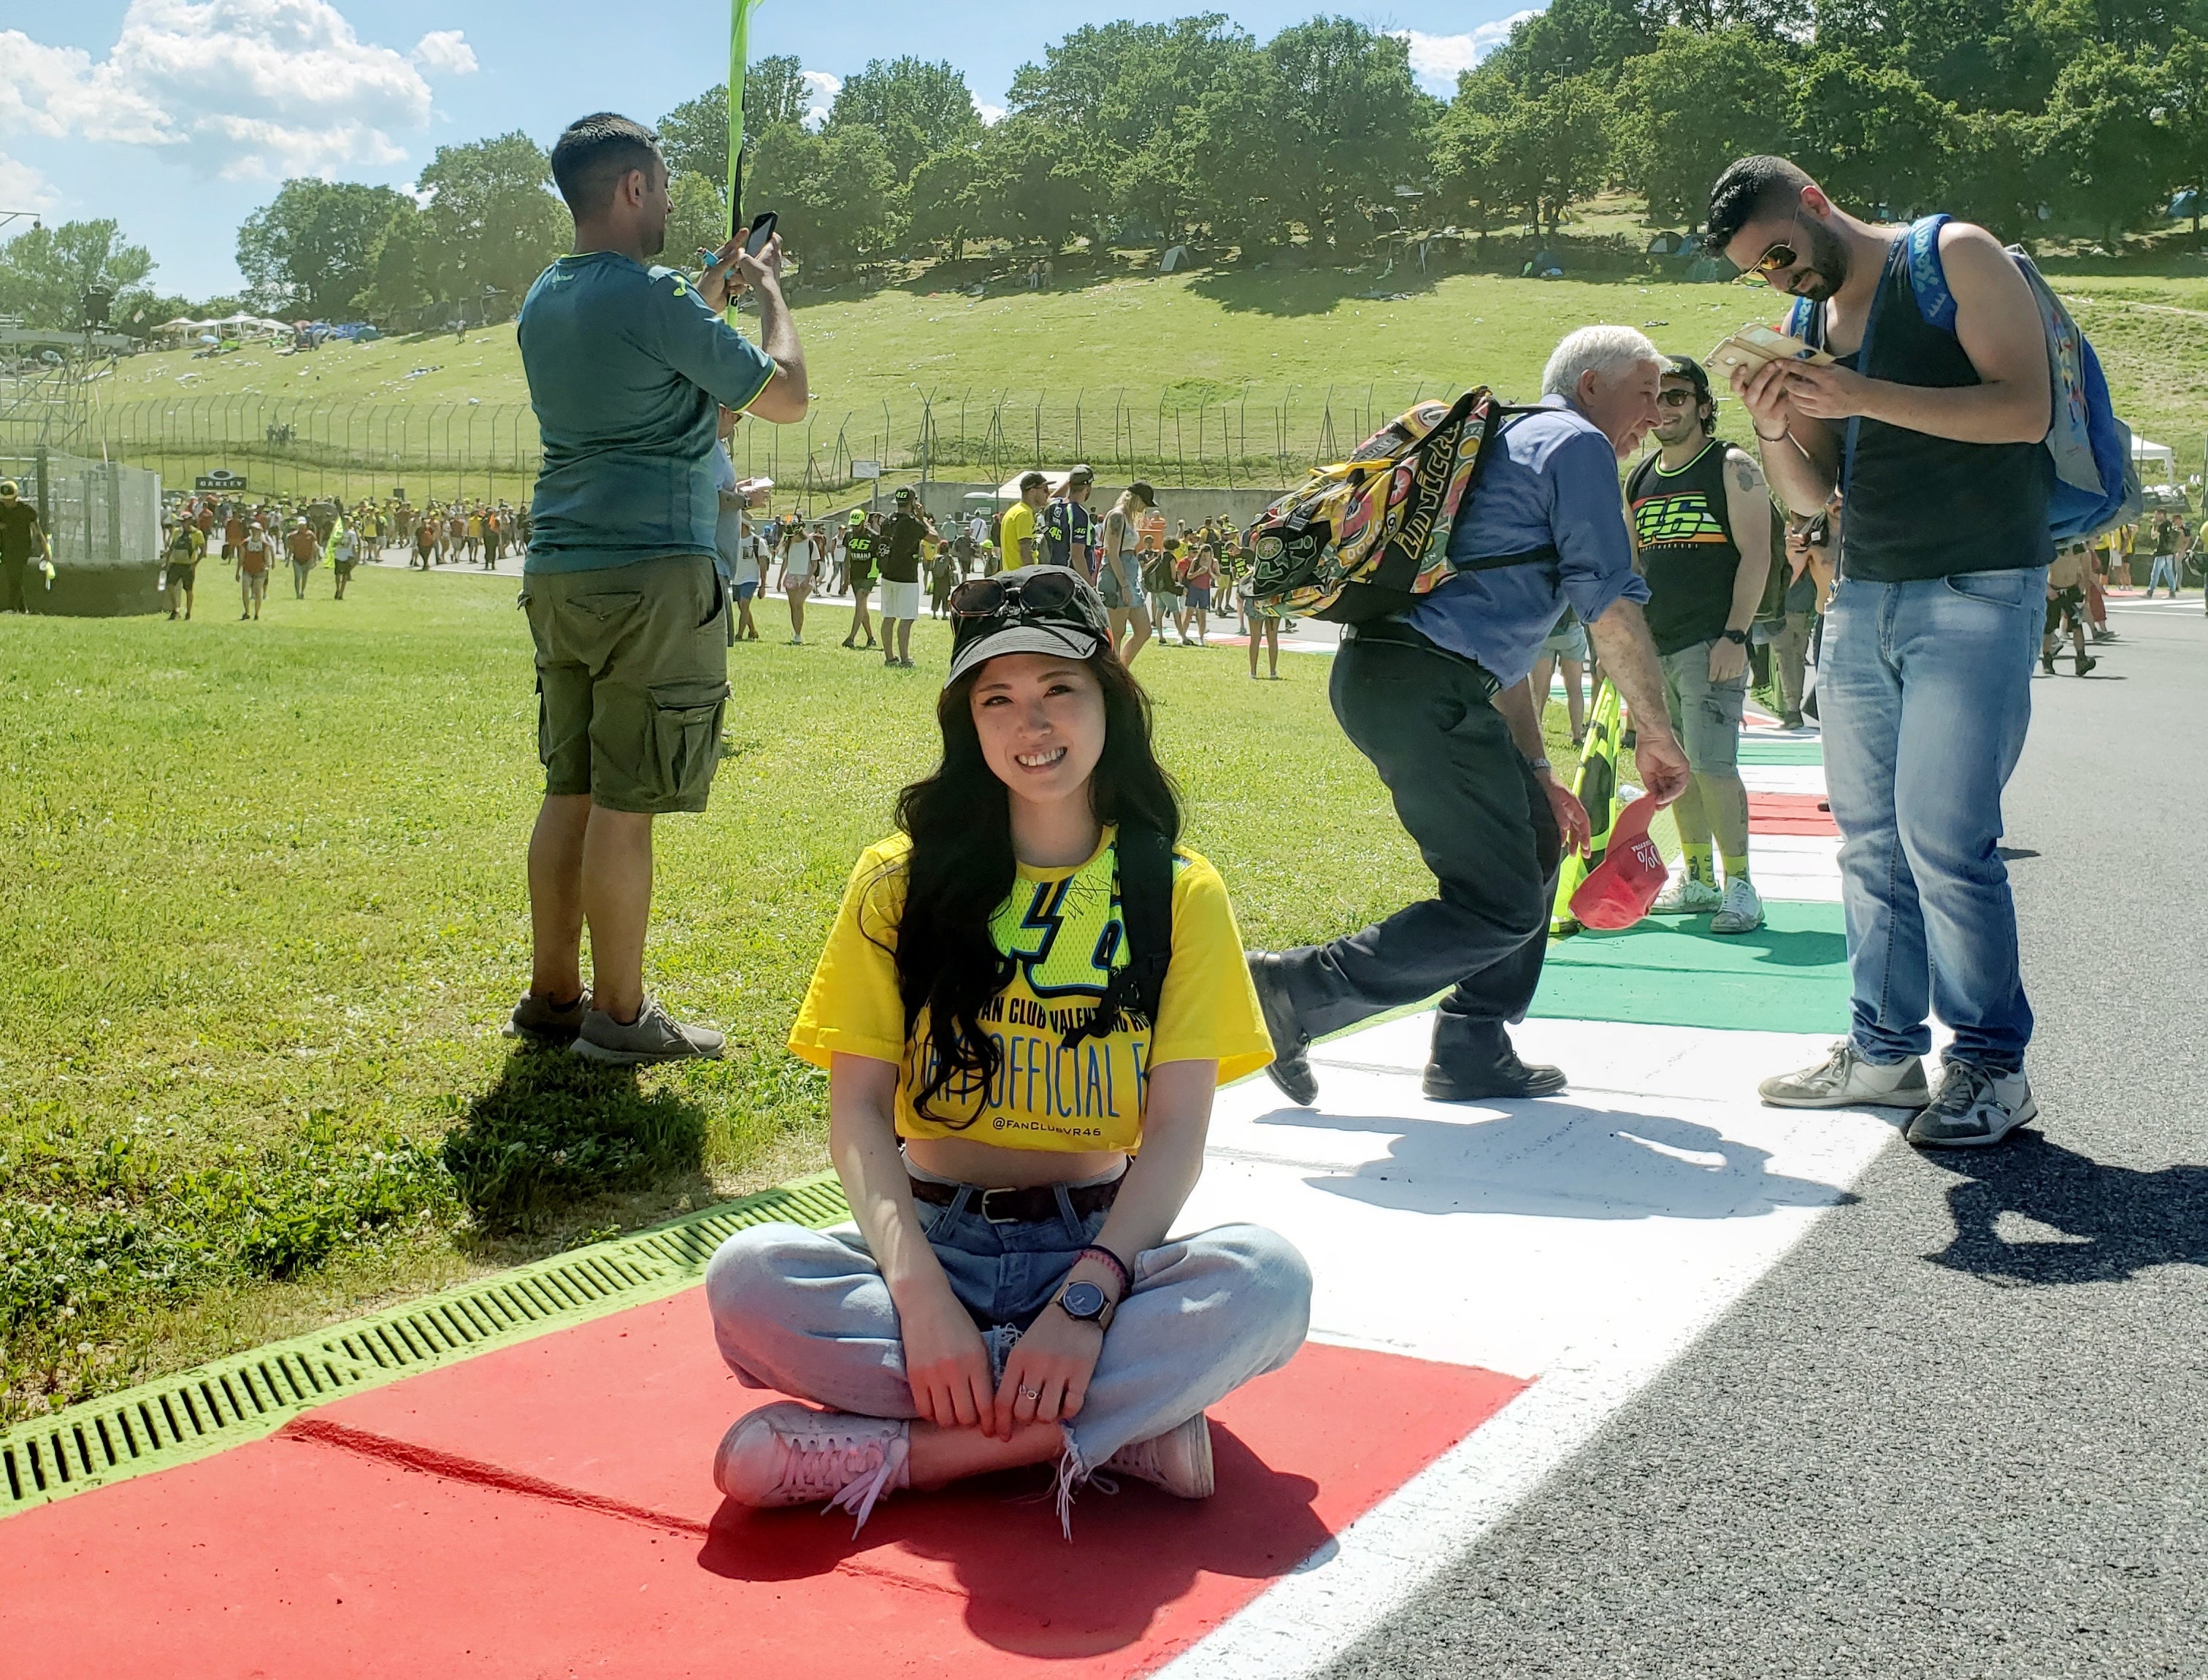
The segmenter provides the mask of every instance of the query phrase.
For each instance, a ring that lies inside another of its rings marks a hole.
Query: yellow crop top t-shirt
[[[1128,960],[1116,889],[1113,830],[1107,826],[1096,852],[1079,867],[1047,869],[1020,866],[1013,892],[992,921],[998,948],[1017,961],[1013,980],[984,1011],[984,1024],[1003,1047],[1000,1072],[987,1090],[951,1083],[931,1101],[938,1113],[975,1119],[963,1127],[923,1119],[913,1108],[927,1039],[924,1011],[908,1047],[893,952],[907,885],[908,837],[893,835],[861,855],[788,1043],[792,1053],[824,1068],[837,1051],[897,1064],[901,1069],[895,1127],[902,1137],[962,1137],[1006,1147],[1060,1151],[1133,1150],[1141,1143],[1144,1080],[1152,1064],[1216,1059],[1221,1083],[1263,1068],[1273,1057],[1228,897],[1218,873],[1198,855],[1176,849],[1172,905],[1172,954],[1155,1023],[1124,1011],[1110,1035],[1064,1047],[1068,1027],[1086,1018],[1108,983],[1109,969]]]

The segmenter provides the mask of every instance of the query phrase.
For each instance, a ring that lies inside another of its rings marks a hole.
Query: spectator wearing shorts
[[[1673,809],[1685,855],[1681,871],[1653,906],[1657,914],[1713,913],[1711,933],[1737,936],[1762,926],[1763,907],[1749,876],[1748,796],[1737,769],[1738,742],[1747,693],[1749,630],[1763,595],[1771,564],[1771,508],[1762,471],[1748,454],[1714,435],[1714,401],[1700,362],[1673,356],[1663,373],[1655,438],[1659,447],[1629,475],[1627,491],[1641,566],[1651,592],[1645,616],[1659,657],[1669,720],[1687,753],[1692,776]],[[1725,868],[1722,894],[1715,873],[1719,857]]]
[[[163,559],[168,620],[190,619],[196,569],[206,551],[206,538],[200,528],[189,519],[180,519],[171,534]]]
[[[882,541],[876,550],[880,575],[880,609],[885,668],[914,669],[909,654],[910,634],[920,609],[920,569],[924,543],[939,535],[912,489],[908,486],[895,492],[895,509],[885,525]]]
[[[876,583],[876,557],[881,541],[879,513],[869,512],[862,516],[855,515],[845,541],[848,581],[854,603],[851,627],[840,645],[847,649],[873,649],[877,645],[867,599]]]
[[[2085,587],[2091,567],[2091,549],[2086,544],[2075,544],[2059,551],[2049,571],[2040,658],[2042,668],[2048,675],[2055,675],[2055,661],[2062,631],[2067,626],[2071,639],[2076,675],[2083,678],[2097,667],[2097,660],[2087,653],[2088,633],[2085,620]]]
[[[545,270],[525,300],[516,333],[543,444],[521,597],[535,643],[545,798],[528,850],[534,959],[531,987],[508,1020],[509,1034],[570,1041],[579,1055],[625,1065],[721,1054],[722,1034],[676,1022],[644,988],[643,962],[652,887],[652,819],[661,813],[704,811],[717,761],[727,683],[726,600],[714,562],[717,509],[713,465],[718,402],[778,424],[801,419],[808,400],[802,351],[779,288],[782,249],[772,238],[755,257],[731,240],[696,280],[650,262],[663,248],[669,208],[667,168],[651,130],[608,112],[573,123],[555,145],[550,167],[575,222],[574,250]],[[747,343],[723,321],[732,290],[748,285],[759,298],[761,345]],[[581,981],[580,936],[586,923],[592,937],[592,984]]]
[[[1130,665],[1152,637],[1153,625],[1143,588],[1139,549],[1142,519],[1155,508],[1155,492],[1149,483],[1137,480],[1122,493],[1103,519],[1101,536],[1102,559],[1099,591],[1107,608],[1112,640],[1124,663]]]
[[[1584,743],[1586,723],[1585,678],[1588,649],[1584,627],[1569,607],[1565,608],[1541,646],[1528,679],[1537,716],[1545,714],[1555,673],[1560,667],[1563,676],[1571,743],[1575,748]]]
[[[234,573],[241,587],[242,603],[241,621],[259,619],[266,597],[267,581],[278,545],[258,519],[254,519],[242,540]]]
[[[1184,645],[1205,645],[1208,634],[1208,619],[1220,570],[1215,549],[1207,543],[1201,543],[1176,562],[1176,571],[1184,592],[1179,626]],[[1273,658],[1277,666],[1277,627],[1275,628]],[[1194,637],[1191,644],[1190,624],[1194,623]]]
[[[1143,576],[1153,622],[1161,644],[1168,641],[1167,629],[1179,623],[1182,645],[1188,645],[1184,619],[1184,597],[1174,564],[1178,555],[1167,554],[1162,545],[1156,550],[1141,550]]]
[[[347,525],[337,531],[333,537],[329,551],[333,570],[333,599],[345,599],[348,586],[362,551],[363,540],[358,526]]]
[[[737,489],[738,480],[729,444],[738,417],[735,411],[723,404],[718,410],[713,465],[717,497],[714,558],[724,588],[735,597],[739,568],[747,543],[747,523],[744,516],[746,500]],[[739,639],[738,617],[749,627],[749,597],[741,598],[741,612],[726,615],[726,645],[733,646]],[[756,594],[757,578],[754,573],[751,593]]]
[[[789,645],[801,646],[806,603],[820,567],[820,542],[811,526],[799,520],[788,528],[783,544],[780,582],[789,609],[792,631]]]
[[[292,527],[286,538],[286,548],[295,579],[295,598],[305,599],[307,579],[320,561],[321,545],[305,517],[295,517]]]

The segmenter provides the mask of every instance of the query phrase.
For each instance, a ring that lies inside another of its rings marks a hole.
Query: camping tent
[[[2175,483],[2175,459],[2173,448],[2134,434],[2132,441],[2133,462],[2144,480],[2158,471],[2159,482],[2168,483]]]

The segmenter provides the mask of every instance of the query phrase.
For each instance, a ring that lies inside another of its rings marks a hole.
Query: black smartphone
[[[759,213],[753,220],[744,244],[745,254],[756,257],[761,253],[776,231],[777,218],[775,213],[769,211]]]

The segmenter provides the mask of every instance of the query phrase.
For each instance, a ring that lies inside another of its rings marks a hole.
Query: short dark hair
[[[550,154],[550,167],[560,192],[573,214],[578,217],[601,213],[609,202],[616,183],[633,170],[649,172],[655,163],[664,165],[656,132],[616,113],[597,112],[576,120],[561,133]]]
[[[1690,356],[1675,355],[1665,357],[1662,371],[1665,375],[1683,378],[1690,382],[1695,390],[1697,412],[1706,405],[1713,411],[1710,414],[1701,418],[1701,429],[1707,435],[1715,429],[1714,400],[1707,373],[1700,363]]]
[[[1778,207],[1782,201],[1797,199],[1802,189],[1815,184],[1810,177],[1787,159],[1761,153],[1739,159],[1727,167],[1711,189],[1704,244],[1711,253],[1721,255],[1749,222]]]

